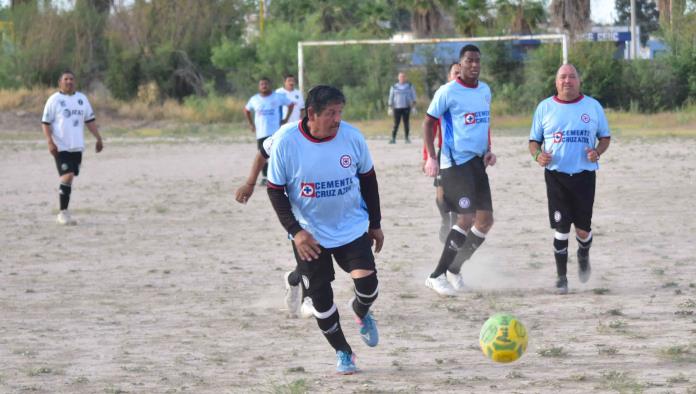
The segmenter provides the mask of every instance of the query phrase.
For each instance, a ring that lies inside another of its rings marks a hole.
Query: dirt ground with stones
[[[382,338],[378,348],[365,348],[345,305],[351,294],[348,275],[339,273],[334,287],[344,330],[358,357],[359,375],[336,376],[335,356],[312,319],[288,319],[283,300],[283,274],[293,266],[289,244],[263,190],[259,188],[246,206],[233,201],[233,190],[244,180],[255,152],[255,143],[227,141],[107,139],[104,152],[96,155],[90,147],[73,191],[71,209],[78,226],[60,227],[55,222],[58,202],[55,166],[38,134],[35,141],[4,140],[0,150],[0,361],[0,393],[36,392],[40,393],[435,392],[579,393],[602,392],[696,393],[696,241],[694,139],[614,139],[609,151],[602,156],[593,222],[592,277],[585,285],[576,280],[575,241],[570,242],[569,295],[553,294],[555,273],[542,170],[528,158],[526,136],[494,138],[499,164],[489,169],[496,222],[485,243],[462,270],[470,291],[455,298],[441,298],[422,284],[441,253],[432,181],[420,174],[421,143],[388,145],[384,139],[369,140],[380,184],[385,247],[377,257],[381,292],[374,308]],[[515,313],[529,330],[529,350],[518,362],[502,365],[486,360],[478,346],[478,333],[487,316],[500,311]]]

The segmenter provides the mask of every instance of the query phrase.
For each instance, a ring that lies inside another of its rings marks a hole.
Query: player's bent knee
[[[310,286],[307,290],[306,295],[310,297],[312,300],[314,308],[317,313],[323,313],[330,310],[334,304],[333,297],[333,291],[331,287],[331,283],[327,281],[327,282],[316,285],[310,284]]]
[[[375,271],[373,270],[359,269],[355,269],[350,272],[351,278],[356,279],[363,278],[373,274]]]
[[[355,286],[354,292],[359,303],[368,306],[372,304],[377,298],[379,290],[378,289],[378,281],[376,273],[374,271],[371,275],[359,278],[354,278],[353,282]]]

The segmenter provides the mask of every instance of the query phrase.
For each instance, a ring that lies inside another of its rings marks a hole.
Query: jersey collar
[[[322,143],[330,141],[335,137],[338,133],[332,136],[322,139],[318,139],[312,136],[309,131],[308,124],[308,117],[304,117],[299,123],[298,127],[301,133],[305,138],[311,142],[316,143]]]
[[[580,101],[585,97],[583,96],[585,95],[581,94],[575,99],[570,101],[563,100],[561,99],[556,95],[553,96],[553,100],[561,104],[571,104],[576,103]]]
[[[459,77],[457,77],[456,81],[461,85],[466,88],[477,88],[479,84],[478,80],[477,79],[476,84],[472,85],[466,83]]]

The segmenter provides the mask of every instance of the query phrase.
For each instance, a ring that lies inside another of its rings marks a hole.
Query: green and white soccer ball
[[[484,324],[480,332],[479,340],[481,349],[486,356],[495,362],[504,363],[512,362],[520,358],[526,350],[528,342],[527,332],[523,324],[515,317],[509,314],[503,313],[499,313],[490,317]]]

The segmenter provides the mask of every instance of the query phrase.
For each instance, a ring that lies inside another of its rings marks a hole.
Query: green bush
[[[626,87],[625,82],[622,78],[622,68],[625,62],[615,58],[617,50],[615,44],[608,42],[583,42],[574,44],[569,55],[569,61],[577,67],[581,77],[581,88],[582,92],[598,100],[602,105],[610,107],[617,107],[623,97],[622,92]]]
[[[679,82],[676,74],[668,59],[656,59],[654,60],[635,60],[625,63],[622,79],[623,85],[623,98],[620,104],[621,109],[652,113],[658,111],[679,108],[683,103],[684,91],[687,85]]]

